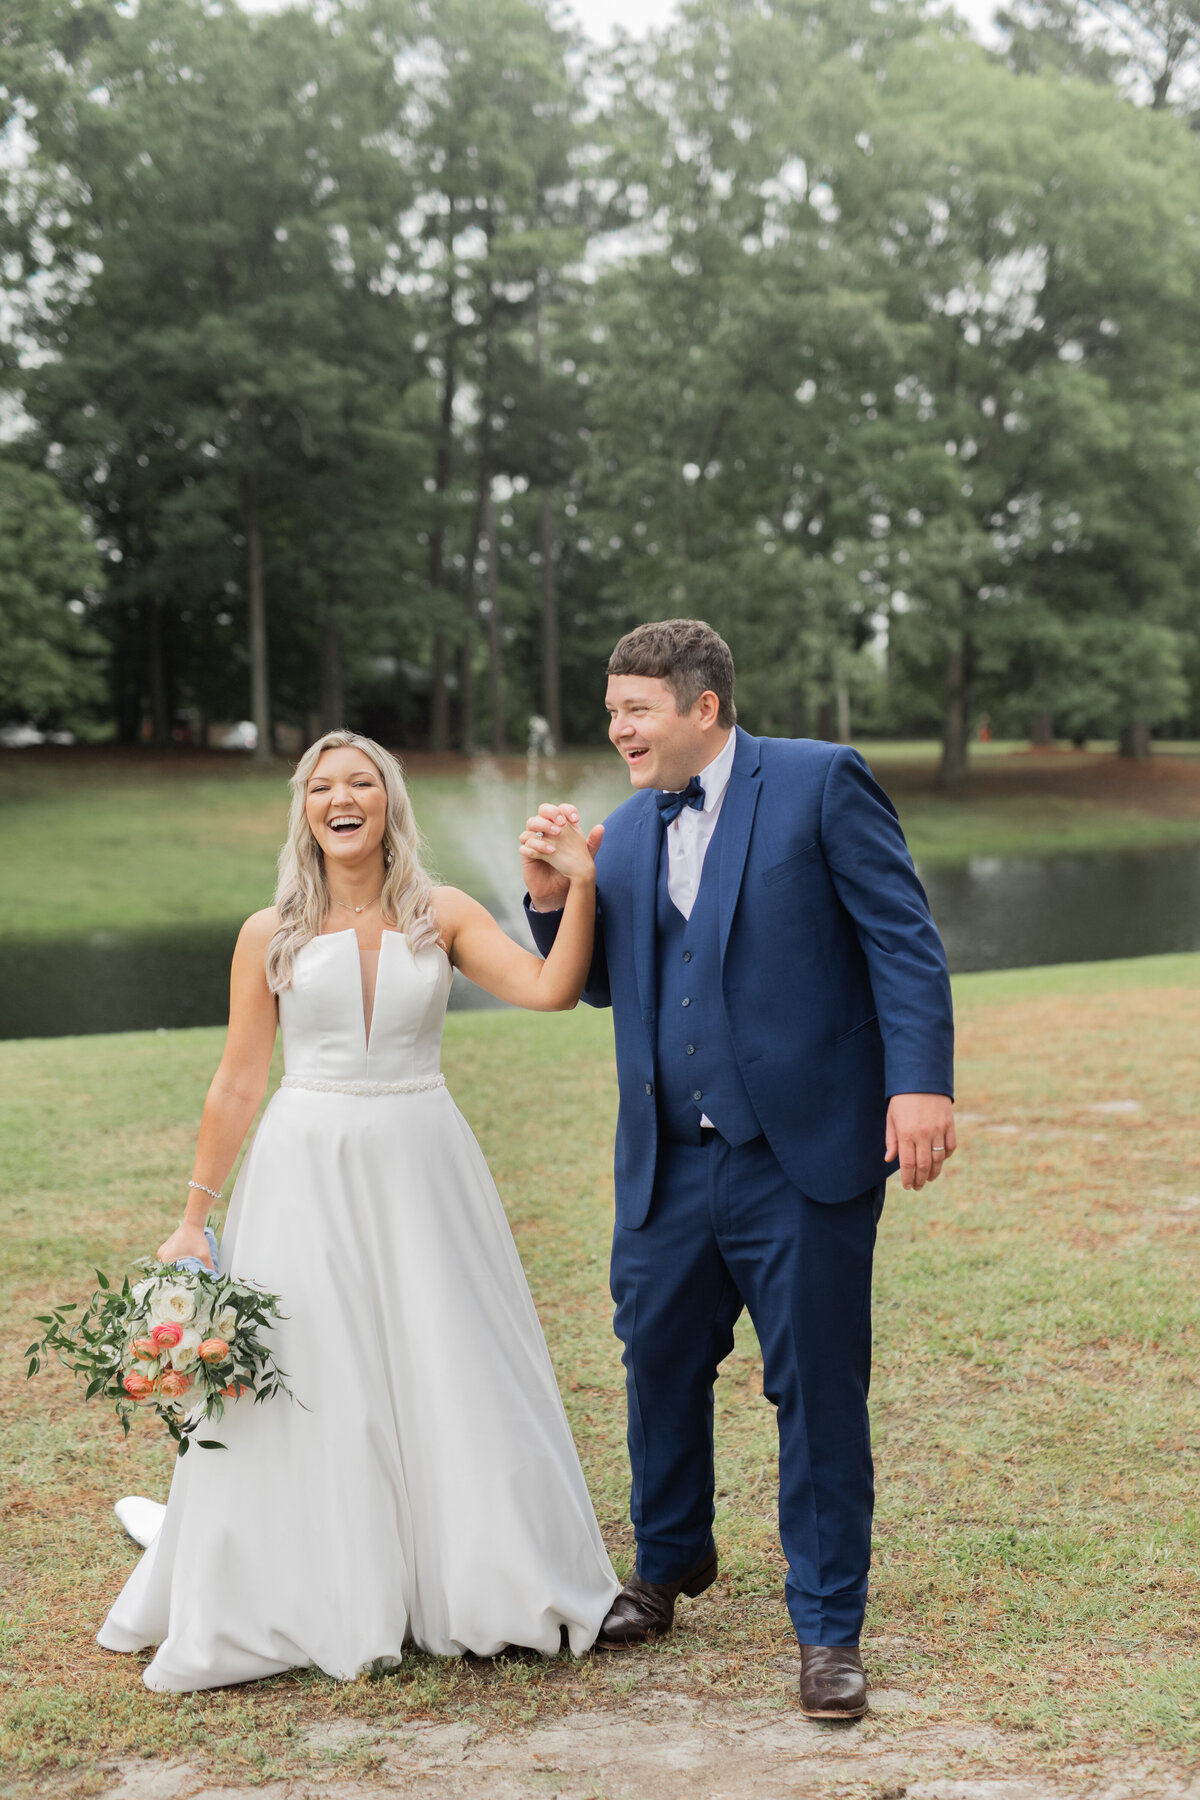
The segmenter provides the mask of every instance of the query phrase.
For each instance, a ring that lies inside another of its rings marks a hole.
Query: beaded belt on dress
[[[440,1073],[433,1076],[396,1082],[385,1082],[361,1080],[341,1080],[293,1075],[283,1075],[281,1087],[368,1097],[425,1092],[445,1087],[445,1075]]]

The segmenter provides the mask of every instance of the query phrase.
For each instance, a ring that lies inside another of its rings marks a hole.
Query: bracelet
[[[218,1202],[223,1198],[220,1192],[190,1178],[187,1184],[189,1188],[204,1192]]]

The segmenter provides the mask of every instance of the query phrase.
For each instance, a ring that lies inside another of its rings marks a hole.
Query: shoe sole
[[[655,1642],[665,1638],[669,1633],[661,1631],[653,1631],[636,1640],[624,1641],[607,1641],[597,1638],[592,1647],[594,1651],[609,1655],[618,1655],[634,1653]]]
[[[681,1593],[690,1598],[696,1598],[713,1585],[717,1578],[719,1570],[717,1553],[715,1551],[710,1560],[681,1587]],[[650,1631],[643,1637],[628,1642],[595,1640],[593,1649],[612,1654],[629,1653],[640,1649],[647,1644],[665,1637],[669,1632],[655,1629]]]
[[[800,1710],[804,1717],[812,1719],[839,1720],[847,1721],[860,1719],[867,1713],[868,1707],[865,1702],[862,1707],[852,1711],[847,1709],[831,1709],[813,1710],[801,1706]]]

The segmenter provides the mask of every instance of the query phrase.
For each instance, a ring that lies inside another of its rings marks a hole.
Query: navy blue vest
[[[706,1116],[729,1143],[742,1145],[761,1135],[762,1129],[740,1074],[725,1015],[720,978],[718,897],[720,850],[725,811],[724,805],[705,857],[700,888],[689,919],[685,919],[669,896],[666,829],[662,833],[657,890],[657,942],[658,984],[657,1065],[660,1126],[668,1138],[698,1144],[701,1115]]]

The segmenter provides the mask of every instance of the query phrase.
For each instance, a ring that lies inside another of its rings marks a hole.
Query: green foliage
[[[0,467],[0,719],[57,723],[87,715],[102,697],[103,642],[93,622],[102,597],[102,563],[78,509],[69,505],[52,477],[5,459]]]
[[[905,2],[691,0],[663,32],[587,55],[542,0],[374,0],[251,15],[190,0],[151,0],[120,12],[12,0],[7,39],[23,46],[18,105],[31,154],[8,174],[9,376],[34,424],[28,442],[91,519],[110,566],[99,619],[111,649],[112,711],[121,737],[166,740],[177,708],[208,718],[269,711],[303,730],[347,716],[395,740],[502,747],[535,707],[590,737],[599,669],[615,634],[646,614],[701,613],[728,635],[743,673],[743,717],[761,731],[939,728],[953,780],[980,712],[1109,732],[1181,723],[1198,705],[1200,232],[1195,138],[1176,115],[1196,53],[1188,12],[1157,63],[1162,9],[1123,1],[1124,49],[1073,0],[1020,0],[1006,16],[1006,56],[984,53],[950,14],[927,20]],[[1126,626],[1139,682],[1102,677]]]

